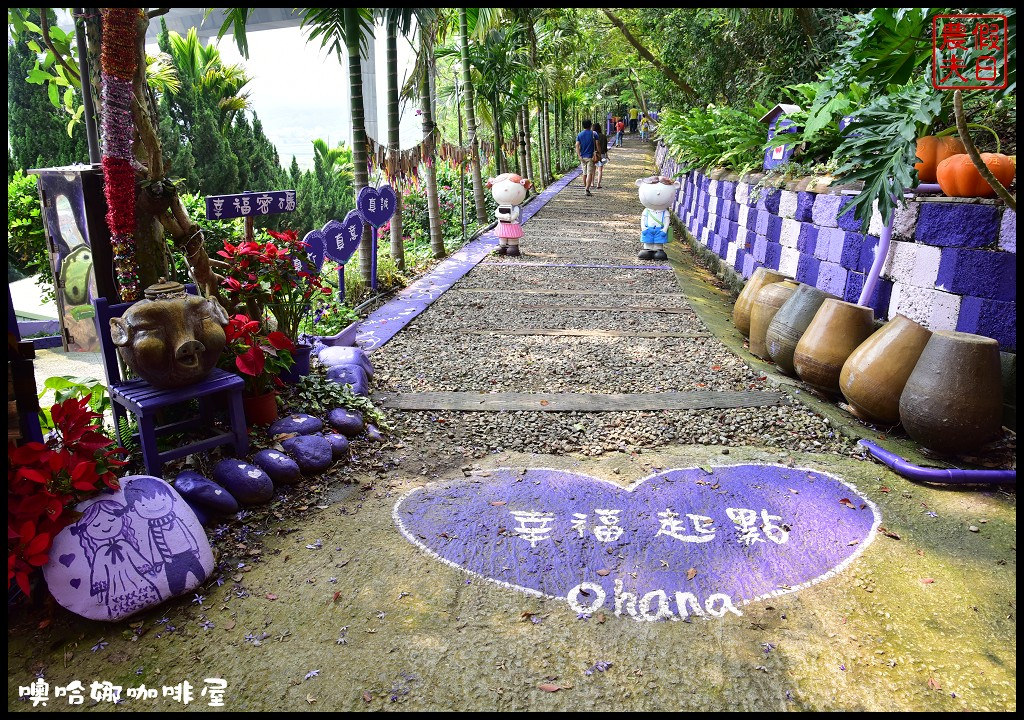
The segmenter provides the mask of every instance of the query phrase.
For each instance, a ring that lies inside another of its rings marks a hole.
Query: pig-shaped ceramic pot
[[[156,387],[170,389],[194,384],[204,379],[215,366],[226,344],[225,326],[228,321],[227,313],[215,300],[186,294],[183,285],[165,282],[146,288],[146,298],[135,303],[119,318],[110,318],[111,338],[125,362],[138,376]]]
[[[499,239],[499,247],[497,251],[499,255],[520,256],[519,240],[523,235],[520,223],[521,211],[520,205],[525,199],[528,191],[532,186],[532,182],[515,174],[507,173],[488,180],[486,184],[498,205],[495,214],[498,223],[496,233]]]
[[[663,248],[668,239],[668,232],[671,217],[669,209],[675,201],[680,184],[667,177],[653,176],[636,180],[640,201],[645,207],[641,220],[641,238],[643,248],[638,257],[643,260],[664,260],[668,257]]]

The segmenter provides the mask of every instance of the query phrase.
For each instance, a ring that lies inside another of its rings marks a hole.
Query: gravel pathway
[[[604,187],[586,198],[580,180],[573,180],[525,226],[521,258],[490,255],[393,339],[374,353],[375,389],[381,392],[459,391],[502,392],[645,393],[672,391],[768,391],[772,387],[714,337],[587,337],[532,334],[506,335],[495,330],[613,330],[618,332],[708,334],[708,330],[689,307],[665,262],[639,262],[638,219],[642,210],[632,182],[651,172],[651,149],[634,145],[618,149],[605,172]],[[519,412],[393,411],[397,431],[413,446],[473,457],[504,450],[542,453],[596,455],[610,451],[631,452],[673,443],[771,447],[793,451],[848,450],[848,444],[824,419],[803,406],[757,408],[627,412]],[[652,266],[648,269],[568,267],[581,264]],[[646,312],[645,308],[674,308],[674,313]]]

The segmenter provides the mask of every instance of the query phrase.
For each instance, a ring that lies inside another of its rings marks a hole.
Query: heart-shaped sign
[[[348,213],[343,221],[332,220],[325,224],[321,231],[313,231],[322,233],[325,252],[328,257],[340,264],[345,264],[357,250],[361,241],[363,229],[363,222],[358,212],[354,210]]]
[[[393,188],[389,185],[383,185],[378,188],[368,187],[362,188],[358,194],[356,205],[359,212],[363,219],[371,225],[378,228],[388,221],[392,216],[395,210],[397,201]]]
[[[325,255],[325,237],[323,231],[312,231],[305,236],[304,241],[308,244],[307,253],[313,264],[313,268],[317,275],[321,271]]]
[[[566,471],[543,469],[490,471],[488,477],[474,476],[430,484],[403,497],[394,505],[393,518],[406,538],[439,560],[493,582],[531,594],[566,600],[575,613],[593,613],[601,609],[642,620],[677,619],[696,614],[720,617],[730,612],[741,616],[744,604],[805,588],[833,576],[855,559],[872,542],[881,518],[874,504],[840,479],[819,471],[770,465],[736,465],[711,469],[691,468],[664,471],[625,488],[614,483]]]

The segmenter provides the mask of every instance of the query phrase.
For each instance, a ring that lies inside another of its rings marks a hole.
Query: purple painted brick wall
[[[758,265],[751,253],[744,256],[742,275],[745,279],[749,278],[752,274],[754,270]]]
[[[850,271],[847,276],[847,281],[843,299],[848,302],[857,303],[864,284],[865,277],[863,273],[855,272]]]
[[[755,210],[756,216],[754,225],[756,234],[763,235],[767,235],[768,223],[771,214],[763,210]]]
[[[915,241],[943,247],[981,248],[992,243],[998,235],[1000,220],[996,206],[964,203],[945,203],[927,202],[921,204],[915,232]]]
[[[802,222],[812,222],[812,214],[816,193],[801,191],[798,194],[797,207],[795,215],[795,219]]]
[[[874,298],[870,299],[868,304],[873,308],[876,319],[881,319],[885,320],[889,319],[889,308],[894,284],[890,281],[880,277],[876,287]]]
[[[755,238],[753,250],[753,255],[756,260],[761,263],[765,262],[768,241],[766,235],[755,235]]]
[[[718,196],[727,199],[725,200],[733,201],[735,197],[735,193],[736,183],[733,181],[723,181],[720,183]]]
[[[810,254],[801,254],[798,264],[796,279],[800,282],[810,285],[816,285],[818,277],[820,261]]]
[[[1007,208],[1003,213],[1003,217],[1000,226],[1000,232],[998,246],[1001,250],[1016,253],[1016,212]]]
[[[817,287],[822,290],[840,297],[844,297],[848,271],[837,263],[824,261],[820,263],[817,283]]]
[[[997,339],[1002,350],[1015,352],[1016,324],[1015,302],[1002,302],[985,298],[966,296],[962,298],[956,330],[982,335]]]
[[[767,243],[764,264],[772,269],[778,269],[780,264],[782,247],[780,243],[770,241]]]
[[[936,286],[952,293],[976,296],[1008,302],[1015,301],[1016,291],[1016,277],[1015,254],[953,248],[947,248],[942,253]]]
[[[846,232],[844,238],[841,254],[839,260],[840,264],[849,269],[855,270],[858,269],[865,236],[859,233],[851,232]]]
[[[774,188],[762,189],[762,198],[758,203],[758,208],[769,212],[773,214],[777,215],[781,198],[781,190]]]
[[[853,200],[849,197],[843,197],[840,207],[840,211],[837,215],[837,226],[844,230],[856,232],[861,232],[861,222],[855,218],[853,208],[844,210]]]
[[[768,214],[767,230],[766,234],[770,242],[779,242],[781,237],[782,222],[782,218],[773,214]]]
[[[797,250],[803,254],[813,255],[817,243],[818,229],[810,223],[802,223],[797,243]]]
[[[862,245],[860,255],[856,269],[861,272],[867,272],[871,269],[875,256],[875,251],[879,243],[879,238],[871,236],[864,236],[864,241]]]
[[[820,227],[837,227],[837,222],[838,212],[843,200],[843,196],[833,195],[819,194],[815,199],[812,211],[812,220],[814,224]]]
[[[729,200],[727,205],[726,212],[727,215],[730,220],[735,221],[738,219],[739,213],[739,209],[740,205],[733,200]]]
[[[744,260],[748,253],[743,249],[741,248],[736,251],[736,257],[733,266],[736,271],[741,272],[744,264]]]

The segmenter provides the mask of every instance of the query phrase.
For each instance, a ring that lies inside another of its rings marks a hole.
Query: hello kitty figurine
[[[495,215],[498,222],[497,233],[499,242],[498,255],[519,256],[519,240],[523,235],[520,223],[521,211],[520,205],[525,199],[528,191],[532,186],[532,182],[516,174],[506,173],[491,179],[486,184],[498,205]]]
[[[641,260],[664,260],[668,258],[663,248],[668,239],[671,215],[669,209],[675,201],[680,184],[667,177],[653,176],[636,180],[640,201],[645,207],[641,220],[641,238],[643,249],[638,256]]]

